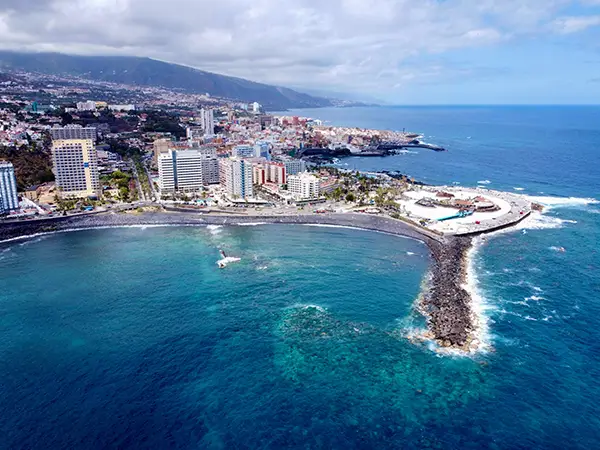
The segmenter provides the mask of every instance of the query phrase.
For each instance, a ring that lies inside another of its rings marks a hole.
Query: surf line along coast
[[[472,245],[472,239],[478,232],[462,236],[444,236],[407,222],[386,217],[353,213],[310,214],[271,216],[247,215],[214,215],[191,212],[146,212],[137,214],[123,214],[107,213],[25,221],[0,223],[0,241],[18,239],[40,234],[89,229],[135,226],[178,226],[239,225],[255,223],[341,226],[381,232],[416,239],[426,244],[432,257],[429,284],[420,297],[418,308],[427,318],[428,328],[427,336],[444,346],[468,352],[475,349],[477,342],[478,320],[474,313],[471,295],[464,287],[468,269],[467,254]],[[515,223],[501,225],[509,226]]]

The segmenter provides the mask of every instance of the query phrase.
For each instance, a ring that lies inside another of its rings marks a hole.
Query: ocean
[[[426,141],[448,147],[446,154],[420,150],[386,158],[343,159],[340,166],[360,170],[396,170],[432,184],[478,185],[528,195],[548,207],[519,226],[476,241],[469,284],[484,325],[485,350],[470,356],[437,354],[430,344],[412,342],[408,337],[425,324],[412,307],[426,278],[429,256],[423,243],[379,233],[342,228],[283,225],[196,228],[155,227],[91,230],[56,234],[0,244],[0,448],[53,448],[310,449],[489,448],[505,449],[594,448],[599,447],[600,349],[600,203],[600,107],[421,107],[324,109],[287,112],[321,119],[333,124],[423,132]],[[222,271],[216,267],[219,247],[242,260]]]

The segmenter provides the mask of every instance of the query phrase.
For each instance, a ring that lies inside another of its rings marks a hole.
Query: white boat
[[[219,268],[223,269],[223,268],[227,267],[228,264],[237,262],[241,261],[241,259],[236,257],[228,257],[223,250],[220,250],[220,253],[223,258],[222,259],[217,261],[217,264]]]

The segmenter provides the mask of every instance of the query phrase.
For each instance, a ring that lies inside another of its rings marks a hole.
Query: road
[[[145,193],[140,182],[138,173],[136,165],[134,161],[130,159],[129,161],[132,167],[132,172],[133,170],[134,177],[139,195],[139,199],[142,201],[146,201],[147,200],[145,194]]]

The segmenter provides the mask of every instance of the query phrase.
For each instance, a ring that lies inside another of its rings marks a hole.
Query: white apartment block
[[[288,176],[287,183],[288,190],[296,199],[315,199],[319,197],[320,193],[320,184],[319,179],[315,176],[306,172],[303,172],[297,175],[292,175]]]
[[[262,164],[254,164],[253,167],[253,184],[262,185],[263,185],[268,181],[267,176],[267,172],[264,165]]]
[[[164,153],[158,154],[159,184],[162,193],[183,192],[197,192],[202,191],[205,185],[219,183],[220,178],[219,165],[218,159],[208,156],[205,151],[192,149],[190,150],[170,150]]]
[[[17,184],[13,164],[7,161],[0,161],[0,214],[7,213],[19,209],[19,204],[17,192]]]
[[[97,154],[93,141],[90,139],[70,139],[68,140],[53,140],[52,151],[55,175],[56,177],[56,186],[60,189],[62,196],[81,198],[99,196],[100,192],[99,185]]]
[[[268,169],[268,173],[267,177],[269,182],[274,183],[280,185],[286,184],[287,179],[286,174],[287,176],[285,164],[280,163],[270,162],[266,164]]]
[[[85,101],[83,102],[77,102],[76,105],[78,111],[96,111],[97,107],[95,101]]]
[[[135,105],[131,104],[111,104],[113,105],[108,105],[108,109],[111,111],[133,111],[136,109]]]
[[[212,109],[201,109],[201,122],[205,137],[206,136],[210,136],[214,135],[214,114]]]
[[[188,126],[186,129],[186,136],[189,142],[191,143],[194,141],[202,141],[204,134],[204,127],[202,126]]]
[[[92,127],[83,127],[79,125],[68,125],[64,127],[54,127],[49,130],[53,140],[78,139],[90,139],[95,142],[97,138],[97,132],[96,128]]]
[[[220,182],[222,186],[230,196],[234,197],[249,198],[253,197],[253,166],[251,162],[236,158],[220,160]]]

